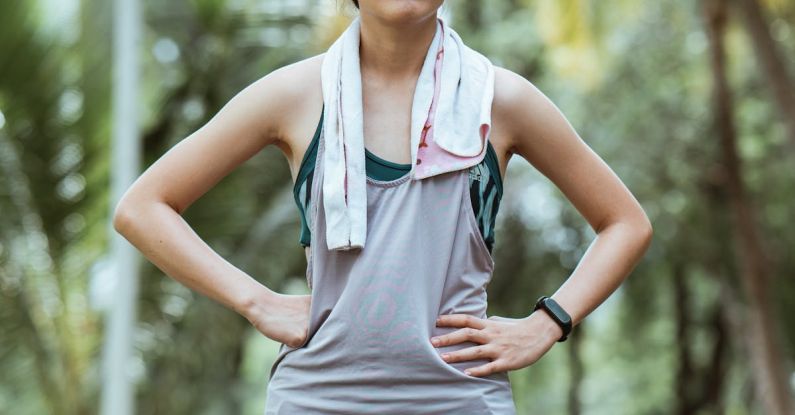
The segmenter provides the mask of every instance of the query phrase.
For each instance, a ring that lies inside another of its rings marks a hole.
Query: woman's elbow
[[[123,235],[128,231],[134,221],[136,207],[134,203],[126,197],[122,197],[116,205],[112,217],[112,224],[114,229],[119,233]]]
[[[644,252],[649,247],[653,238],[653,232],[654,234],[653,226],[650,220],[644,211],[640,216],[639,220],[636,221],[636,225],[634,227],[643,247]]]
[[[161,196],[146,192],[140,191],[136,192],[132,187],[120,199],[116,205],[112,217],[112,223],[115,230],[119,233],[129,238],[134,228],[138,228],[143,225],[157,222],[166,211],[171,213],[172,211],[180,216],[185,209],[175,204],[166,202]]]
[[[112,223],[115,230],[121,234],[127,236],[135,224],[141,222],[146,215],[153,211],[150,208],[154,203],[151,197],[144,197],[139,193],[134,192],[132,188],[125,192],[116,204],[112,217]]]

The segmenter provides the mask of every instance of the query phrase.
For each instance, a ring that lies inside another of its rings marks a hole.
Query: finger
[[[491,358],[494,354],[490,347],[484,345],[467,348],[451,352],[446,352],[441,355],[442,359],[449,363],[481,359],[486,359]]]
[[[501,361],[499,360],[495,360],[483,365],[467,369],[465,372],[467,375],[479,377],[486,376],[495,373],[506,371]]]
[[[477,329],[482,329],[486,327],[486,324],[484,320],[468,314],[450,314],[446,315],[439,315],[437,319],[437,326],[462,327],[471,327]]]
[[[469,327],[466,327],[444,335],[434,337],[430,340],[435,347],[439,347],[451,345],[469,341],[482,344],[486,343],[490,340],[483,331]]]

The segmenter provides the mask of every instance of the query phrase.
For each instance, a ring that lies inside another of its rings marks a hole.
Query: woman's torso
[[[471,200],[470,171],[463,169],[413,182],[406,174],[390,181],[367,178],[368,249],[349,251],[329,251],[325,243],[325,223],[322,200],[322,159],[323,139],[317,141],[314,177],[307,190],[314,201],[307,212],[314,237],[308,251],[307,280],[312,291],[309,332],[304,344],[297,347],[281,345],[268,383],[266,414],[397,413],[448,414],[516,414],[508,374],[503,372],[481,377],[467,376],[463,370],[487,363],[486,359],[447,363],[439,357],[440,353],[476,346],[471,341],[436,349],[430,343],[430,337],[455,331],[450,327],[436,327],[434,322],[437,315],[461,313],[486,318],[487,302],[486,289],[494,269],[493,259],[479,228]],[[317,132],[317,114],[322,110],[322,100],[311,124]]]
[[[492,253],[495,240],[495,224],[503,191],[497,155],[492,144],[488,142],[485,157],[477,164],[469,168],[469,184],[472,197],[470,201],[477,220],[479,229],[488,249]],[[310,224],[311,216],[307,214],[311,209],[312,199],[310,190],[313,182],[315,162],[323,120],[323,114],[321,113],[311,142],[302,159],[293,188],[294,200],[297,206],[301,221],[301,229],[299,237],[299,244],[307,248],[311,242],[311,235]],[[383,159],[365,148],[365,168],[367,176],[376,180],[386,181],[396,179],[410,172],[411,167],[410,163],[402,164]]]
[[[429,338],[458,330],[451,327],[435,327],[435,318],[442,314],[465,314],[487,319],[487,288],[494,270],[494,261],[480,233],[470,202],[469,171],[463,169],[415,181],[407,175],[384,182],[367,177],[367,245],[365,249],[348,251],[329,251],[326,244],[322,189],[324,142],[320,139],[315,164],[316,176],[310,190],[315,201],[309,213],[313,235],[318,235],[311,245],[306,275],[311,291],[309,331],[305,342],[297,347],[282,345],[272,366],[266,401],[266,414],[406,414],[482,414],[515,415],[515,408],[508,373],[501,372],[482,377],[468,376],[462,371],[490,362],[487,358],[448,363],[439,354],[478,345],[469,341],[435,349]]]
[[[284,121],[277,144],[287,159],[295,187],[303,159],[308,153],[317,129],[318,116],[322,113],[323,102],[322,89],[320,81],[320,69],[324,53],[291,64],[291,93],[298,94],[303,105],[296,106],[294,111],[283,116]],[[395,125],[394,108],[402,105],[409,112],[410,102],[405,94],[381,92],[370,96],[365,103],[365,147],[382,158],[401,164],[408,161],[408,143],[403,147],[395,146],[387,133],[401,130],[403,125],[407,126],[407,119]],[[512,155],[510,139],[508,134],[510,117],[501,109],[508,104],[500,104],[503,93],[511,85],[502,85],[502,69],[496,66],[494,105],[492,109],[492,126],[489,136],[489,142],[497,161],[500,178],[504,178],[508,163]],[[305,246],[305,253],[308,260],[309,247]]]

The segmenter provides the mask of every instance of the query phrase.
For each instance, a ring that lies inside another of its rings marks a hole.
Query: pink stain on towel
[[[439,95],[440,85],[441,68],[444,54],[443,41],[441,41],[436,56],[434,72],[434,94],[428,116],[423,129],[417,154],[417,159],[415,168],[417,177],[428,177],[442,171],[446,172],[453,171],[472,165],[471,161],[473,158],[480,159],[486,152],[482,152],[478,156],[472,157],[465,157],[456,155],[449,152],[438,146],[433,139],[435,110]],[[481,140],[485,138],[488,131],[489,126],[485,124],[480,127]],[[442,25],[442,39],[444,39],[444,25]]]

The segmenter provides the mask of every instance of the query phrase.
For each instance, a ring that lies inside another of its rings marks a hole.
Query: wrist
[[[234,307],[236,312],[250,321],[256,316],[266,314],[268,309],[278,300],[279,294],[258,283],[256,287],[243,293],[237,300]]]
[[[544,309],[538,309],[533,311],[529,317],[531,319],[536,319],[537,329],[541,327],[539,332],[543,334],[544,337],[553,342],[557,342],[563,335],[563,329]]]

